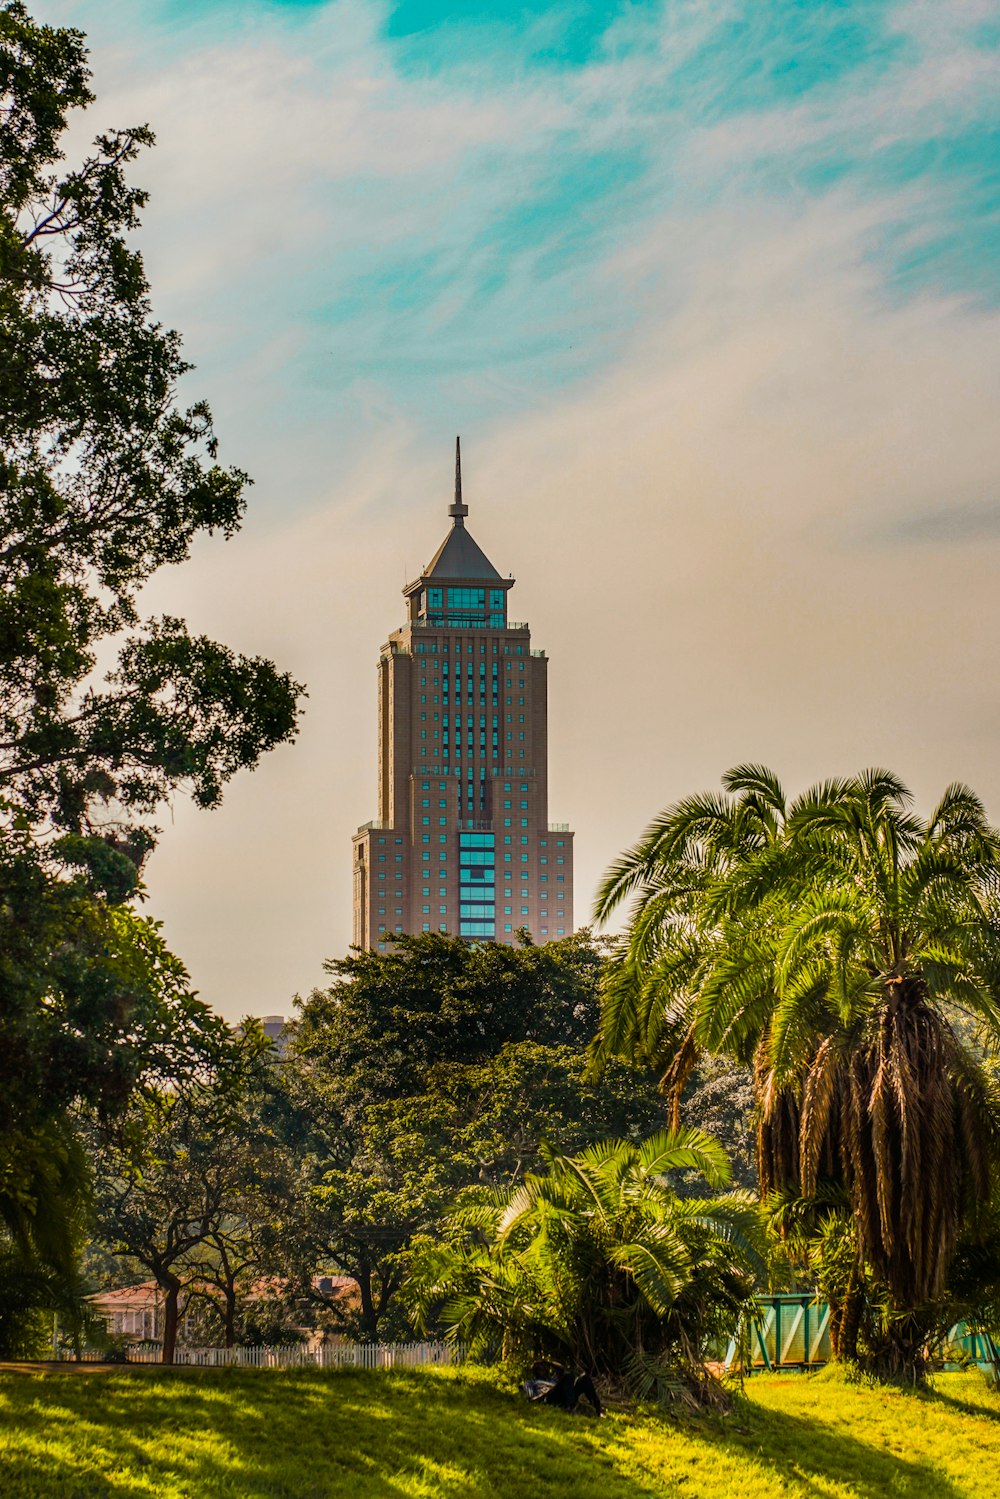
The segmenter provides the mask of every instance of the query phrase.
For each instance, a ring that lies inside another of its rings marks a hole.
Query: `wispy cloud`
[[[952,502],[935,507],[915,510],[892,518],[868,534],[867,541],[888,546],[931,546],[964,545],[980,542],[1000,541],[1000,499],[969,501],[958,498]]]
[[[990,686],[998,610],[995,568],[1000,466],[1000,279],[995,245],[1000,38],[992,5],[685,0],[608,9],[484,5],[475,25],[455,22],[456,10],[347,1],[299,7],[51,2],[50,17],[70,15],[92,32],[101,104],[92,124],[149,117],[161,142],[139,171],[154,192],[142,238],[161,315],[182,328],[231,454],[258,479],[247,533],[156,584],[149,605],[187,611],[197,626],[278,658],[311,684],[302,743],[237,785],[211,819],[181,807],[150,872],[154,901],[209,996],[235,1008],[274,1009],[349,940],[348,833],[372,811],[375,713],[369,661],[398,616],[398,587],[441,539],[453,431],[465,433],[473,530],[499,568],[516,572],[522,611],[551,655],[553,813],[579,827],[581,920],[599,871],[657,807],[749,756],[772,759],[792,782],[873,762],[896,764],[930,798],[950,779],[969,779],[1000,809]]]
[[[976,5],[949,7],[947,26],[926,6],[678,3],[635,5],[618,12],[484,7],[470,14],[424,8],[396,27],[397,9],[349,0],[297,9],[200,5],[186,12],[90,1],[85,17],[94,34],[104,115],[153,119],[161,144],[141,169],[154,194],[144,238],[159,297],[217,388],[246,402],[247,368],[292,329],[298,335],[255,395],[301,435],[322,417],[334,441],[356,451],[360,406],[373,380],[428,427],[500,420],[612,361],[644,311],[642,285],[608,284],[604,264],[666,215],[682,231],[712,204],[772,203],[777,211],[805,212],[817,200],[895,202],[868,246],[889,295],[937,284],[982,296],[993,279],[987,241],[997,226],[985,191],[997,172],[988,127],[997,119],[997,52]],[[585,24],[587,46],[561,53],[544,39]],[[318,457],[303,499],[318,493],[327,467]]]

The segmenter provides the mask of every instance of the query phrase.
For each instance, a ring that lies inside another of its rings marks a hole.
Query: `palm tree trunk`
[[[927,1372],[926,1341],[927,1331],[917,1314],[910,1312],[888,1327],[881,1344],[864,1363],[867,1372],[882,1380],[914,1386],[925,1384]]]
[[[852,1274],[844,1299],[839,1311],[836,1342],[835,1346],[831,1316],[831,1351],[835,1359],[841,1362],[858,1362],[858,1342],[862,1315],[864,1308],[864,1296],[858,1275]]]

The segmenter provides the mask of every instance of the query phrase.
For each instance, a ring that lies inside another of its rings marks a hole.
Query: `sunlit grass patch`
[[[769,1498],[773,1495],[929,1499],[1000,1495],[1000,1400],[976,1373],[941,1376],[929,1394],[865,1388],[828,1377],[762,1376],[747,1382],[745,1396],[726,1417],[614,1413],[602,1422],[529,1405],[486,1371],[126,1371],[81,1377],[60,1373],[0,1376],[0,1489],[6,1499],[299,1499],[556,1499],[637,1499],[641,1495]]]

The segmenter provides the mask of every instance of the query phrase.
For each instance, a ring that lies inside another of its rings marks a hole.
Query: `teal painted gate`
[[[751,1368],[768,1369],[784,1367],[806,1368],[824,1365],[830,1358],[829,1326],[830,1314],[828,1305],[818,1301],[808,1293],[787,1293],[760,1298],[762,1316],[750,1323],[748,1357]],[[737,1339],[732,1339],[729,1344],[724,1362],[726,1368],[732,1367],[737,1358]]]
[[[819,1368],[830,1359],[829,1306],[806,1293],[785,1293],[758,1298],[762,1315],[750,1324],[746,1353],[750,1370]],[[992,1335],[980,1329],[970,1329],[966,1323],[957,1323],[949,1332],[945,1345],[945,1368],[972,1362],[996,1379],[1000,1370],[1000,1350]],[[732,1368],[738,1360],[738,1341],[734,1339],[729,1343],[723,1363],[726,1369]]]

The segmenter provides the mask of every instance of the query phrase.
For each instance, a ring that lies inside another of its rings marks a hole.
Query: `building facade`
[[[382,646],[378,666],[378,818],[360,828],[353,838],[353,931],[355,946],[385,950],[400,933],[444,932],[472,939],[513,943],[522,927],[541,943],[573,931],[573,834],[566,825],[548,822],[547,745],[547,660],[544,651],[531,649],[529,625],[510,621],[507,608],[514,578],[500,576],[469,533],[462,493],[460,449],[456,443],[455,492],[448,535],[420,576],[403,589],[408,619]]]

